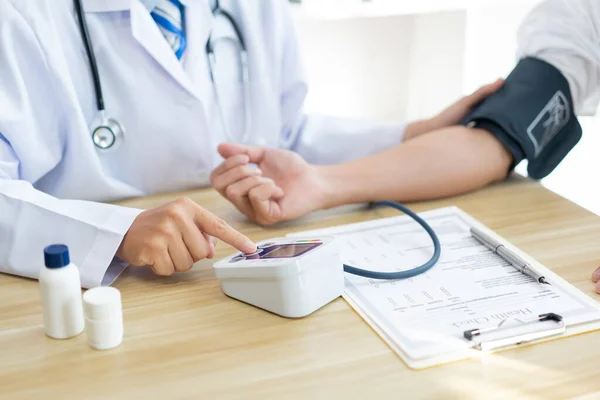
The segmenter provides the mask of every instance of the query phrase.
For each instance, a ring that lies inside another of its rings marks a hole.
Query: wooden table
[[[533,399],[600,398],[600,331],[504,352],[480,359],[458,362],[421,371],[410,370],[341,298],[306,318],[298,320],[284,319],[228,298],[222,293],[211,269],[211,261],[199,262],[191,272],[166,278],[157,277],[144,268],[129,269],[114,285],[122,291],[125,323],[125,337],[122,346],[109,351],[94,351],[87,346],[84,335],[65,341],[50,340],[43,333],[37,281],[0,275],[0,398],[123,399],[186,398],[195,399],[250,398],[352,399],[357,398],[430,399],[494,399],[498,398]],[[552,269],[584,292],[596,298],[589,275],[600,261],[600,218],[528,180],[513,178],[508,182],[460,197],[410,205],[419,211],[447,205],[457,205]],[[251,225],[231,206],[210,189],[183,194],[159,196],[123,202],[138,207],[151,207],[182,195],[188,196],[224,218],[255,240],[278,236],[289,232],[394,215],[394,210],[368,210],[356,206],[316,213],[302,220],[266,229]],[[228,255],[233,249],[219,244],[217,258]]]

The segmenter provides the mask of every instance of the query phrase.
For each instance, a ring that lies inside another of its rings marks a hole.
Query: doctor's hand
[[[498,79],[495,82],[482,86],[470,94],[462,97],[457,101],[446,108],[441,112],[432,118],[413,122],[408,125],[405,132],[404,140],[408,140],[422,134],[431,132],[439,129],[457,125],[472,109],[488,97],[500,89],[504,83],[504,79]]]
[[[212,258],[214,254],[215,238],[220,239],[243,252],[256,252],[256,245],[245,236],[235,230],[226,223],[191,200],[183,198],[153,209],[148,210],[139,214],[126,234],[117,252],[117,257],[133,266],[151,266],[156,274],[168,276],[176,272],[181,272],[190,270],[195,262],[205,258]]]
[[[298,218],[322,207],[325,202],[326,183],[316,169],[296,153],[282,149],[246,146],[238,144],[221,144],[218,150],[225,161],[215,169],[211,175],[211,183],[217,191],[231,202],[252,221],[264,225]]]

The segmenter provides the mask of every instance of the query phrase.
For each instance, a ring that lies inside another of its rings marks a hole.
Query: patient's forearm
[[[482,187],[492,182],[504,179],[512,161],[511,155],[496,138],[489,133],[478,129],[469,129],[462,126],[454,126],[415,138],[385,152],[340,165],[320,167],[328,183],[330,190],[326,208],[351,203],[385,200],[408,201],[429,199],[459,194]]]

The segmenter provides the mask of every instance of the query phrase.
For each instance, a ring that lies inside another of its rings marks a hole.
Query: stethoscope
[[[122,124],[116,119],[106,115],[102,87],[94,52],[88,30],[87,22],[81,0],[74,0],[79,25],[88,58],[93,79],[96,100],[100,121],[96,127],[92,129],[92,141],[98,150],[110,150],[118,148],[124,139],[125,130]],[[215,5],[212,11],[214,17],[222,16],[227,19],[234,29],[237,39],[225,38],[220,40],[228,40],[237,45],[242,69],[242,77],[244,97],[245,129],[241,139],[241,143],[249,143],[251,129],[250,96],[248,64],[247,52],[244,39],[240,30],[232,16],[226,11],[220,8],[219,0],[215,0]],[[216,102],[222,126],[228,140],[234,142],[235,140],[226,122],[222,109],[215,78],[215,73],[217,62],[214,52],[215,42],[210,34],[206,46],[206,53],[209,61],[208,65]]]
[[[251,130],[250,94],[249,79],[247,51],[244,38],[239,28],[231,14],[220,7],[219,0],[215,0],[215,6],[211,12],[215,18],[220,15],[227,19],[234,29],[237,40],[229,37],[224,37],[219,40],[227,40],[237,45],[240,59],[242,79],[244,95],[244,111],[245,127],[241,142],[245,144],[249,143]],[[212,39],[212,32],[207,41],[206,48],[206,52],[209,62],[209,70],[217,106],[222,126],[228,139],[233,142],[235,141],[225,119],[218,92],[214,73],[217,63],[214,51],[214,45],[217,41]]]

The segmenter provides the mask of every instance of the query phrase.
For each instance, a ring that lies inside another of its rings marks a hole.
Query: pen
[[[531,277],[542,284],[550,284],[543,275],[541,275],[532,269],[531,265],[523,260],[523,259],[509,250],[502,244],[496,241],[481,231],[475,228],[471,228],[470,230],[473,237],[512,265],[522,273]]]

